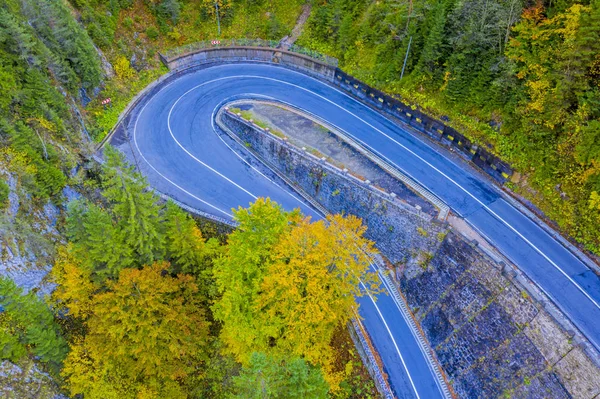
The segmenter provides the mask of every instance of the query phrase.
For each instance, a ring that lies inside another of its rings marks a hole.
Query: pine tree
[[[155,195],[150,191],[144,178],[125,163],[124,156],[116,150],[108,146],[104,151],[106,162],[104,166],[104,175],[105,179],[103,195],[111,203],[112,211],[117,222],[117,229],[123,234],[125,241],[132,249],[137,259],[139,264],[149,264],[156,260],[162,259],[164,252],[160,216],[161,208]]]
[[[167,255],[176,270],[186,273],[197,275],[202,271],[205,247],[205,243],[201,233],[193,219],[188,216],[184,211],[172,202],[168,202],[166,209],[165,220],[164,224],[165,228],[165,236]]]
[[[115,278],[121,269],[128,267],[135,263],[132,250],[126,243],[124,234],[112,219],[111,214],[95,205],[80,201],[73,201],[69,206],[67,221],[67,233],[74,246],[74,250],[79,253],[89,266],[91,270],[101,279],[109,277]]]
[[[17,286],[10,278],[1,276],[0,281],[0,308],[2,308],[2,333],[0,333],[0,341],[3,345],[1,352],[11,360],[16,360],[24,354],[23,348],[19,345],[26,345],[34,356],[39,357],[42,362],[47,363],[52,371],[57,372],[67,352],[67,345],[54,319],[54,315],[44,302],[31,292],[24,294],[23,289]],[[12,338],[6,335],[11,334]]]

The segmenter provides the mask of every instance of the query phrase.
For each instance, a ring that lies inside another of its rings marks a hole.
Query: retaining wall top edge
[[[228,46],[226,47],[219,47],[199,49],[191,51],[187,53],[182,54],[169,59],[165,58],[168,64],[193,55],[198,53],[214,51],[220,50],[241,49],[255,50],[267,52],[272,53],[276,53],[278,52],[295,57],[301,58],[315,63],[334,70],[337,69],[337,66],[331,65],[325,62],[300,53],[293,52],[291,51],[278,48],[263,47],[251,46]]]

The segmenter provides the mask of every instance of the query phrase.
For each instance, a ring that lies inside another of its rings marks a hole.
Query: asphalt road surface
[[[129,126],[130,142],[119,145],[127,153],[134,152],[135,159],[152,186],[190,206],[221,217],[231,218],[231,209],[247,205],[258,197],[269,197],[288,209],[300,207],[305,214],[320,217],[283,184],[279,184],[253,167],[214,131],[214,115],[221,105],[229,100],[246,97],[265,96],[290,103],[328,121],[369,146],[371,150],[426,187],[449,205],[453,211],[463,217],[534,281],[590,340],[600,350],[600,279],[568,250],[527,217],[504,200],[501,192],[486,179],[459,160],[445,156],[435,148],[378,113],[330,85],[296,72],[272,65],[239,63],[212,67],[183,75],[135,108]],[[401,398],[432,398],[443,397],[437,382],[415,337],[390,296],[380,294],[374,303],[368,295],[360,299],[362,320],[381,356],[397,396]]]

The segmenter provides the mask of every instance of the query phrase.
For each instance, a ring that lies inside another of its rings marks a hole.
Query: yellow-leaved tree
[[[247,209],[240,209],[234,213],[241,226],[230,236],[227,254],[217,263],[215,275],[222,298],[214,305],[215,317],[223,323],[221,337],[230,352],[245,365],[253,352],[262,352],[282,357],[289,356],[300,357],[323,369],[327,381],[334,390],[343,377],[333,372],[332,365],[334,354],[331,344],[335,328],[348,322],[357,306],[355,297],[361,295],[361,283],[370,289],[375,289],[376,275],[369,271],[369,259],[367,255],[375,252],[372,242],[363,237],[365,228],[357,217],[331,216],[325,221],[311,223],[309,218],[301,218],[299,212],[287,213],[269,199],[259,199]]]
[[[169,263],[157,263],[139,269],[122,269],[117,280],[107,282],[105,291],[93,293],[88,306],[84,307],[90,313],[84,323],[88,334],[73,341],[62,372],[72,395],[83,394],[85,398],[116,398],[120,399],[137,398],[187,398],[186,380],[200,373],[198,366],[205,358],[209,324],[199,303],[194,276],[182,275],[173,277],[168,273]],[[77,302],[71,289],[68,297],[59,292],[56,296],[69,307]],[[85,283],[86,275],[75,270],[75,275]],[[83,294],[87,295],[85,290],[80,290]]]

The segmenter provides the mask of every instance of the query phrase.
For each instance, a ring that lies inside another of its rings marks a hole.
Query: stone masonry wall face
[[[458,396],[468,398],[594,398],[600,396],[600,372],[582,352],[572,345],[568,335],[552,320],[550,316],[521,289],[504,276],[499,265],[492,261],[458,235],[451,231],[441,245],[427,270],[416,272],[408,270],[400,279],[401,289],[436,353]],[[576,377],[559,363],[568,361],[569,356],[577,356],[580,371]]]
[[[224,121],[262,160],[283,174],[332,213],[347,213],[361,217],[368,228],[366,236],[376,242],[379,251],[399,266],[399,286],[448,377],[457,396],[463,398],[526,398],[535,399],[600,398],[600,370],[572,340],[572,336],[559,326],[549,314],[522,289],[503,274],[502,267],[456,233],[450,231],[440,244],[434,237],[445,229],[411,209],[386,200],[365,185],[339,173],[333,173],[320,161],[298,151],[267,133],[260,133],[256,127],[225,114]],[[410,261],[425,252],[430,253],[430,261],[424,264]],[[427,236],[417,233],[418,228],[429,231]]]
[[[244,143],[257,152],[261,158],[286,176],[331,213],[351,214],[362,218],[364,224],[368,227],[366,236],[376,242],[378,248],[394,264],[404,263],[422,251],[431,251],[437,244],[436,234],[444,229],[442,225],[433,221],[428,215],[422,214],[398,203],[386,200],[364,184],[352,181],[345,177],[328,169],[320,162],[299,154],[278,139],[264,134],[257,134],[254,128],[224,114],[225,122],[231,130],[237,133]],[[418,228],[432,232],[426,236],[419,234]]]

